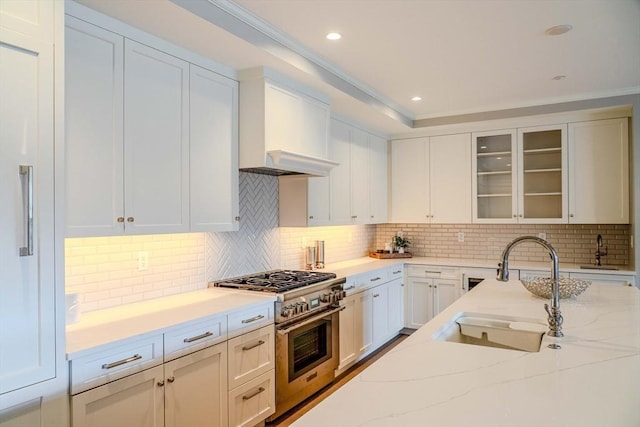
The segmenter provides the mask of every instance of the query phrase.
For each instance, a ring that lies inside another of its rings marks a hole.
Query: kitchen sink
[[[481,313],[462,312],[456,315],[433,335],[433,339],[457,343],[530,352],[539,352],[543,336],[549,327],[538,319],[521,318]]]
[[[588,269],[607,270],[619,270],[619,268],[614,266],[604,266],[588,265],[587,265],[580,266],[580,269]]]

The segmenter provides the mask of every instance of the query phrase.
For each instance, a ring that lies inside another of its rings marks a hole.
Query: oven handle
[[[325,311],[317,315],[307,319],[299,323],[297,323],[289,327],[280,329],[276,329],[276,332],[280,335],[285,335],[298,328],[311,323],[318,320],[330,315],[337,313],[345,309],[345,306],[341,306],[334,309],[327,311]]]

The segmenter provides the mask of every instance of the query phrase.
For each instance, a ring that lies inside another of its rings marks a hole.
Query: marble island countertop
[[[439,341],[432,338],[460,311],[532,318],[546,325],[545,300],[528,293],[517,280],[504,283],[493,280],[485,280],[356,377],[319,404],[295,423],[295,427],[328,426],[478,426],[553,426],[572,427],[599,426],[640,426],[640,292],[637,288],[594,285],[576,299],[561,300],[565,336],[561,339],[544,336],[540,352],[526,352]],[[560,351],[548,348],[550,343],[560,343]]]

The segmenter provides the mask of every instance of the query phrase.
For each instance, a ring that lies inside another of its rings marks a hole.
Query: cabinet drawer
[[[413,277],[427,277],[432,278],[455,279],[459,279],[459,270],[455,268],[437,266],[421,265],[409,265],[407,270],[408,276]]]
[[[402,278],[404,270],[403,265],[399,264],[399,265],[391,267],[387,269],[387,276],[389,281],[394,280],[398,278]]]
[[[206,319],[193,322],[166,330],[164,337],[164,360],[168,361],[226,340],[227,336],[227,321],[226,316],[214,316]]]
[[[75,394],[89,389],[124,377],[162,363],[163,355],[163,338],[161,334],[139,339],[130,339],[126,341],[106,346],[89,354],[70,360],[71,394]]]
[[[233,389],[250,380],[272,369],[275,367],[274,352],[274,325],[268,325],[258,330],[247,333],[237,337],[233,338],[228,341],[228,350],[229,356],[228,373],[229,389]]]
[[[242,426],[254,426],[275,412],[275,370],[270,370],[264,374],[234,389],[229,392],[229,427]]]
[[[267,303],[258,305],[247,309],[244,309],[228,314],[228,337],[231,338],[273,323],[274,319],[274,302],[269,302]]]
[[[384,283],[389,280],[388,276],[390,272],[386,269],[379,269],[373,271],[362,274],[354,277],[353,281],[356,287],[356,289],[361,290],[367,289]]]

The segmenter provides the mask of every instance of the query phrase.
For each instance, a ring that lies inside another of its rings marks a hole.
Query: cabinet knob
[[[516,218],[518,216],[515,214],[513,214],[513,218]]]
[[[310,214],[309,219],[314,219],[314,217],[315,216],[311,215]]]
[[[574,214],[572,213],[568,216],[573,217],[574,217]]]
[[[522,218],[523,216],[523,214],[519,214],[519,217]]]
[[[124,217],[117,217],[117,219],[116,219],[118,223],[124,223],[124,219],[125,221]]]
[[[172,375],[171,377],[167,378],[167,382],[172,383],[176,380],[175,379]]]
[[[134,217],[128,217],[127,220],[127,222],[131,223],[134,222]]]
[[[357,217],[357,215],[352,215],[351,217],[352,219],[356,219]]]
[[[234,219],[236,219],[234,220],[239,222],[240,220],[240,216],[236,216]]]
[[[164,381],[162,380],[160,381],[159,382],[158,380],[157,385],[160,387],[164,386]]]

